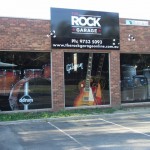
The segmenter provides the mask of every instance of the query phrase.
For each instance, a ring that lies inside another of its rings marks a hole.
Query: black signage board
[[[109,50],[119,50],[120,48],[119,24],[119,15],[118,13],[106,12],[93,11],[83,10],[70,9],[56,8],[51,8],[51,42],[52,48],[61,49],[97,49],[101,50],[105,49]]]

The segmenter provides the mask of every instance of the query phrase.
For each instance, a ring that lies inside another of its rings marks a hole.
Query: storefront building
[[[0,111],[33,110],[45,110],[56,111],[64,109],[93,108],[129,106],[146,106],[150,105],[150,34],[150,20],[142,20],[123,18],[119,18],[119,33],[118,40],[114,39],[112,43],[113,47],[90,48],[78,46],[78,42],[77,38],[72,39],[74,43],[74,48],[71,46],[68,48],[58,45],[54,47],[55,42],[59,42],[54,39],[55,33],[52,26],[53,24],[53,20],[41,20],[33,19],[15,18],[1,17],[0,20]],[[67,31],[64,23],[61,27],[62,31],[61,35],[66,34]],[[89,42],[82,38],[80,38],[80,42]],[[100,44],[101,40],[94,40],[92,41]],[[90,30],[90,32],[95,32],[95,30]]]

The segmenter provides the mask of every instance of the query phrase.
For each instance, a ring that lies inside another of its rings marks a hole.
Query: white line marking
[[[64,134],[77,143],[85,149],[90,150],[90,149],[83,145],[73,137],[67,133],[56,126],[50,122],[47,123],[49,124]]]
[[[133,132],[137,133],[150,137],[150,135],[139,131],[137,130],[131,129],[133,128],[126,127],[122,125],[117,124],[110,121],[105,120],[105,119],[100,118],[98,119],[108,123],[121,127],[129,130]]]

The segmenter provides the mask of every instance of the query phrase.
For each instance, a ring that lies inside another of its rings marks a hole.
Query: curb
[[[150,114],[150,109],[143,109],[139,110],[135,110],[121,111],[120,111],[112,113],[108,113],[94,114],[88,115],[72,116],[64,117],[48,118],[34,119],[24,120],[8,121],[4,121],[0,122],[0,125],[11,125],[27,123],[42,122],[55,121],[59,120],[60,121],[65,121],[69,119],[72,120],[86,119],[95,118],[110,116],[124,115],[128,115],[130,114],[134,115],[135,113],[135,115],[139,114],[141,115],[145,113],[146,113]]]

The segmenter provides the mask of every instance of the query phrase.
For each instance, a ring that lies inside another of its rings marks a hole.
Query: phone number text
[[[93,40],[79,39],[71,39],[71,43],[74,44],[95,44],[102,45],[103,44],[102,40]]]

